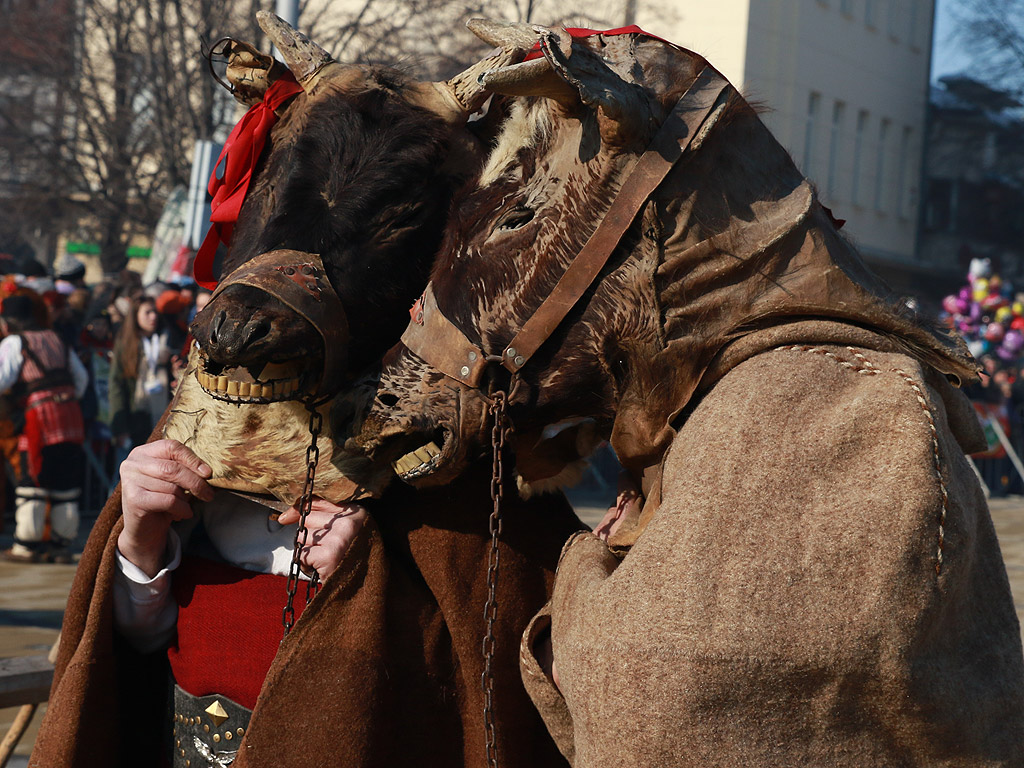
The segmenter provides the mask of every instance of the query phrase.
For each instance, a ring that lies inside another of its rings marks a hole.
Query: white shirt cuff
[[[177,617],[177,606],[171,594],[170,583],[171,573],[181,562],[181,541],[176,532],[170,528],[166,548],[167,565],[151,578],[117,551],[117,569],[114,586],[114,617],[117,628],[139,652],[148,653],[167,646],[175,636]]]

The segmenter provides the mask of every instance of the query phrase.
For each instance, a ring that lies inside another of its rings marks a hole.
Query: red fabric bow
[[[229,244],[238,215],[251,181],[253,172],[271,129],[277,120],[276,111],[290,98],[303,90],[291,73],[286,73],[268,88],[261,102],[251,107],[234,128],[225,143],[210,178],[208,191],[211,196],[211,226],[196,256],[193,269],[196,282],[205,288],[214,289],[217,282],[212,270],[214,257],[219,243]]]

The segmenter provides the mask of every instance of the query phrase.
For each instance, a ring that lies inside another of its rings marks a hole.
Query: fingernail
[[[199,473],[205,477],[211,477],[213,472],[211,467],[204,463],[199,466]]]

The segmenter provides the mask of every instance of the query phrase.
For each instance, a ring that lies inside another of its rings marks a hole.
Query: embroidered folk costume
[[[18,440],[19,465],[17,469],[15,545],[6,553],[7,558],[28,561],[51,559],[70,562],[68,547],[77,534],[79,523],[78,500],[82,481],[84,428],[78,400],[88,385],[88,375],[78,358],[66,348],[53,331],[40,329],[35,322],[33,302],[28,296],[15,295],[4,299],[0,314],[11,332],[0,344],[0,391],[13,393],[24,413],[24,425]]]

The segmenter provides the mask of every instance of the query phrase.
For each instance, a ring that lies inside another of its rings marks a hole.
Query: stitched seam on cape
[[[937,576],[941,574],[943,562],[945,529],[948,511],[948,492],[941,468],[941,460],[937,430],[933,415],[922,390],[918,384],[907,372],[893,367],[890,372],[894,373],[906,383],[914,392],[917,401],[925,415],[930,430],[933,456],[933,468],[939,487],[941,498],[941,508],[938,524],[938,536],[935,571]],[[847,345],[846,349],[860,362],[859,366],[820,346],[792,344],[776,348],[776,351],[798,351],[821,355],[832,360],[841,366],[862,375],[877,375],[884,372],[854,348]]]

